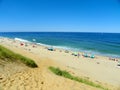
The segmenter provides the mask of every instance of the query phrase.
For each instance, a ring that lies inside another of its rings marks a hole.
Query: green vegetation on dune
[[[12,61],[18,61],[18,60],[30,67],[34,68],[35,67],[39,67],[37,65],[33,60],[23,56],[15,53],[8,49],[0,45],[0,59],[2,60],[6,60],[11,62]]]
[[[102,86],[91,81],[90,80],[78,77],[72,75],[68,72],[64,70],[60,70],[59,68],[51,67],[48,68],[55,74],[59,76],[61,76],[69,79],[83,83],[94,87],[99,88],[103,90],[109,90],[109,89]]]

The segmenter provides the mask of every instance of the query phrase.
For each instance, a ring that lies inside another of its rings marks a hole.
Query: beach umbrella
[[[19,44],[22,46],[25,44],[21,43]]]

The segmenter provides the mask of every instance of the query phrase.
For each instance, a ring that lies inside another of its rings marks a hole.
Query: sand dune
[[[93,88],[93,87],[82,84],[79,83],[68,79],[66,79],[62,77],[57,76],[52,73],[48,70],[48,66],[51,65],[49,66],[54,66],[54,65],[51,60],[43,60],[45,61],[41,61],[39,68],[33,69],[28,68],[27,70],[23,70],[19,72],[17,72],[13,74],[10,75],[12,76],[5,77],[7,78],[1,81],[1,88],[2,86],[4,90],[98,90],[97,88]],[[18,66],[14,65],[14,69],[15,68]],[[13,70],[12,67],[11,69]],[[3,78],[5,78],[4,76]]]

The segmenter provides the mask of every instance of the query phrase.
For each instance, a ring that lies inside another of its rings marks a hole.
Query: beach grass
[[[23,63],[28,66],[33,68],[38,67],[37,65],[33,60],[23,56],[19,54],[17,54],[6,48],[0,45],[0,59],[8,62],[14,61],[12,62],[19,61]]]
[[[107,88],[106,88],[101,85],[95,83],[87,79],[78,77],[72,75],[68,72],[64,70],[59,70],[61,69],[57,68],[51,66],[49,67],[50,71],[51,71],[55,74],[59,76],[61,76],[72,80],[77,81],[81,83],[83,83],[94,87],[99,88],[103,90],[111,90]]]

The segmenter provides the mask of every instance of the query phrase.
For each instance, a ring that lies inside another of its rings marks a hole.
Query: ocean
[[[34,42],[41,45],[52,46],[56,48],[67,49],[65,50],[80,51],[82,52],[94,54],[107,56],[116,57],[120,58],[120,33],[89,33],[73,32],[0,32],[0,37],[6,37],[11,38],[13,39],[18,38],[22,41],[23,40],[27,41]]]

